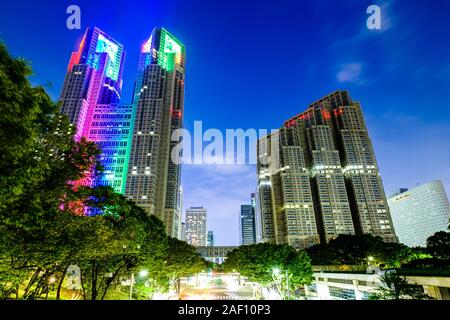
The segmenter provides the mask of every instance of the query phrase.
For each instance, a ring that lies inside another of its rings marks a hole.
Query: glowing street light
[[[289,281],[288,270],[281,270],[278,268],[276,267],[272,269],[273,276],[274,275],[278,275],[283,271],[285,272],[286,279],[286,283],[287,295],[288,301],[290,298],[290,294]]]
[[[133,284],[134,286],[135,279],[133,271],[131,274],[130,285],[129,300],[132,300]],[[139,277],[143,278],[147,276],[148,275],[148,271],[146,270],[141,270],[139,273]]]
[[[147,276],[148,275],[148,271],[147,270],[143,270],[139,272],[139,276],[142,277],[142,278]]]

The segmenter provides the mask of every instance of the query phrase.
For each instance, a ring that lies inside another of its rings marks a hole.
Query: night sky
[[[75,1],[31,1],[15,0],[2,3],[0,13],[0,36],[14,56],[19,56],[31,61],[35,75],[31,79],[34,85],[44,85],[54,101],[58,99],[71,52],[76,50],[86,27],[95,25],[123,44],[127,53],[124,72],[123,103],[129,105],[138,61],[140,47],[154,27],[164,27],[185,44],[187,55],[184,122],[187,129],[192,129],[194,120],[202,120],[204,128],[230,129],[241,128],[270,129],[280,127],[283,121],[302,111],[312,102],[337,89],[347,89],[354,100],[361,102],[387,195],[396,187],[410,187],[436,179],[442,180],[448,193],[450,189],[450,35],[450,1],[365,1],[361,0],[317,1],[206,0],[202,1]],[[256,168],[251,165],[183,165],[184,208],[204,205],[208,210],[208,229],[215,231],[217,245],[238,245],[238,219],[240,205],[250,202],[250,193],[256,189]],[[371,3],[382,7],[382,30],[366,29],[366,9]],[[79,4],[82,14],[82,30],[66,29],[66,7],[71,4]]]

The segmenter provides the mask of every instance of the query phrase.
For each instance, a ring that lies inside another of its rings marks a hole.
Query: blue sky
[[[185,127],[192,130],[194,120],[203,120],[203,128],[233,129],[238,128],[278,128],[283,121],[304,110],[308,104],[336,89],[348,89],[353,99],[361,102],[387,193],[399,186],[411,187],[435,179],[443,180],[448,194],[450,187],[450,27],[450,2],[445,0],[425,1],[378,1],[374,0],[300,1],[207,0],[203,1],[66,1],[30,1],[16,0],[3,3],[0,13],[0,36],[13,54],[31,60],[35,75],[31,78],[34,84],[45,85],[55,101],[59,94],[71,52],[75,50],[86,26],[97,26],[123,44],[127,53],[125,64],[123,103],[130,103],[140,46],[154,26],[164,26],[185,44],[187,53],[185,112]],[[240,204],[247,203],[256,186],[255,166],[215,166],[185,165],[183,169],[184,207],[202,205],[207,208],[209,229],[215,232],[218,245],[238,244],[238,217]],[[71,4],[79,4],[82,14],[82,30],[67,30],[66,25],[66,7]],[[382,30],[366,29],[366,9],[371,3],[382,7]]]

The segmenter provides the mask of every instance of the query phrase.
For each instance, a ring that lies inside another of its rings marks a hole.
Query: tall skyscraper
[[[169,236],[179,237],[181,232],[181,202],[180,165],[172,161],[171,156],[172,148],[180,141],[171,141],[171,135],[176,130],[182,128],[184,97],[185,51],[183,44],[163,28],[154,29],[149,37],[142,46],[134,92],[133,101],[135,112],[133,118],[134,123],[132,144],[126,191],[126,196],[133,200],[150,214],[154,214],[164,222]]]
[[[88,173],[85,178],[75,183],[85,185],[107,185],[113,187],[117,192],[124,193],[128,162],[131,133],[132,106],[119,106],[122,87],[122,75],[125,56],[125,52],[122,45],[102,31],[97,28],[87,28],[78,50],[72,53],[60,98],[60,111],[69,117],[70,123],[76,127],[76,139],[83,137],[95,142],[100,146],[102,151],[100,159],[105,171],[94,180]]]
[[[296,248],[304,248],[319,243],[319,235],[316,223],[313,199],[305,154],[305,137],[300,133],[304,131],[304,126],[301,122],[298,127],[283,128],[267,137],[259,141],[258,145],[259,195],[262,218],[263,236],[263,241],[278,243],[287,243]]]
[[[207,246],[214,246],[215,242],[214,236],[214,232],[212,231],[208,231],[207,236]]]
[[[439,231],[446,231],[449,225],[450,213],[450,206],[448,198],[441,181],[432,181],[416,187],[410,190],[402,188],[403,192],[394,195],[388,199],[389,206],[396,233],[400,242],[410,247],[419,246],[425,247],[427,238]]]
[[[253,195],[252,201],[254,201],[255,215],[255,227],[256,243],[259,243],[263,241],[262,228],[262,219],[260,201],[259,193],[256,191],[257,192],[251,194]]]
[[[285,122],[282,128],[259,141],[257,146],[258,160],[258,195],[263,241],[282,243],[288,243],[298,248],[304,248],[320,242],[327,242],[341,234],[371,234],[382,237],[385,241],[395,242],[396,238],[375,156],[359,103],[352,100],[346,91],[337,91],[308,106],[307,110]]]
[[[202,207],[191,207],[186,210],[186,241],[190,244],[194,246],[207,246],[207,227],[206,229],[207,210]]]

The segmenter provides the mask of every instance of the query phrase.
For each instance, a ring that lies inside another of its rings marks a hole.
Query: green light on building
[[[159,52],[158,59],[158,64],[166,70],[169,71],[173,71],[176,65],[181,63],[185,53],[184,45],[174,37],[166,30],[163,28],[161,31]]]

